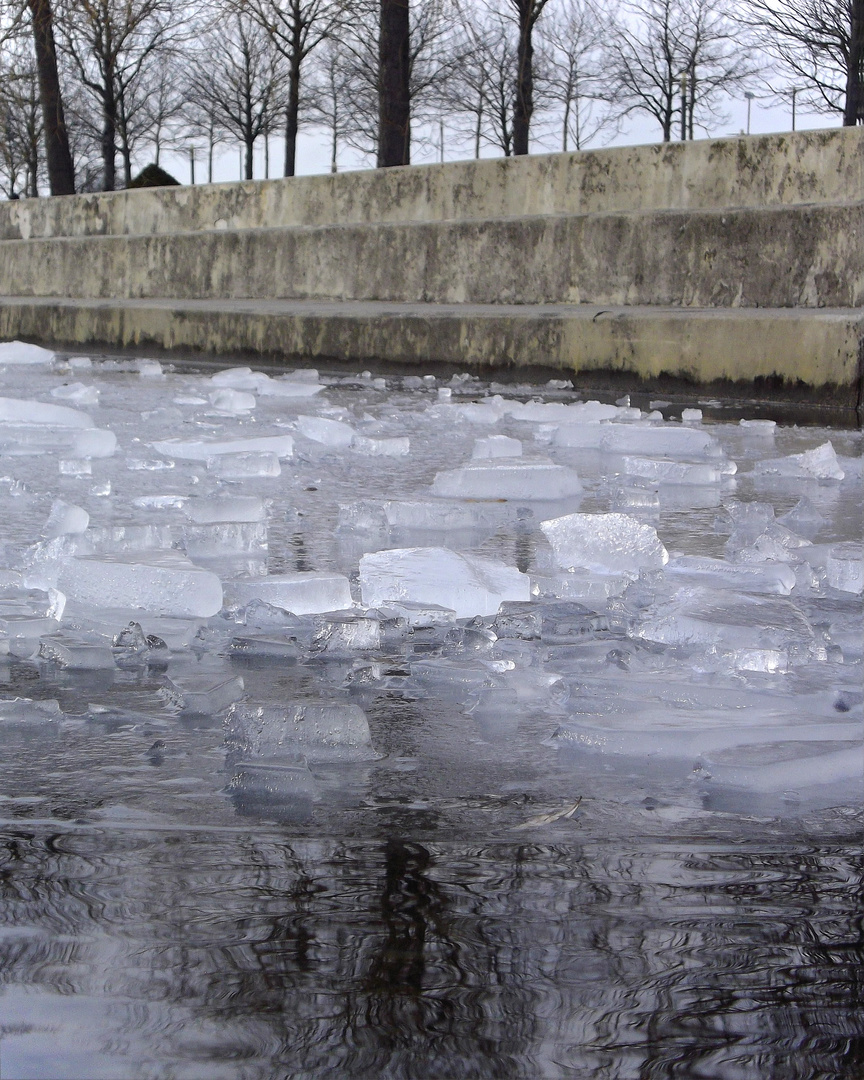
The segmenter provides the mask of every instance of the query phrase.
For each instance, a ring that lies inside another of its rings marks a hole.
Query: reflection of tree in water
[[[758,853],[717,848],[685,855],[672,845],[630,854],[614,849],[586,854],[571,845],[350,843],[321,839],[289,844],[275,833],[173,834],[99,831],[50,835],[22,828],[8,833],[0,850],[0,922],[34,932],[0,936],[0,985],[92,1000],[79,1015],[96,1052],[128,1064],[139,1054],[162,1064],[244,1061],[238,1075],[265,1079],[277,1072],[392,1077],[590,1075],[601,1080],[708,1075],[857,1078],[861,1075],[862,965],[861,896],[864,860],[835,848]]]

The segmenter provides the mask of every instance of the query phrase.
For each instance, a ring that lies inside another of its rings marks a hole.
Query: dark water
[[[381,842],[294,840],[280,832],[68,828],[7,826],[2,831],[1,1030],[2,1077],[248,1077],[336,1075],[398,1077],[858,1077],[864,1069],[864,976],[861,908],[864,856],[847,842],[629,841],[420,842],[396,836]]]

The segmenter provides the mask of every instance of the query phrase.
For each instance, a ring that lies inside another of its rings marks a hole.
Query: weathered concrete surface
[[[864,303],[864,202],[761,210],[673,211],[532,217],[484,221],[219,231],[141,236],[72,238],[0,242],[0,293],[39,296],[225,298],[287,298],[415,301],[438,303],[575,303],[766,307],[855,307]]]
[[[784,394],[797,387],[860,405],[864,291],[864,128],[396,169],[298,179],[35,200],[0,205],[0,328],[1,336],[84,345],[155,347],[324,360],[558,368],[572,372],[625,372],[644,380],[674,378],[733,386],[762,379]]]
[[[864,198],[864,141],[858,128],[828,130],[616,148],[569,153],[463,162],[265,181],[175,187],[0,203],[0,239],[31,239],[36,237],[167,233],[214,228],[238,229],[392,222],[428,222],[545,215],[737,207],[789,206]]]
[[[626,373],[647,381],[664,375],[691,383],[749,384],[760,380],[782,396],[807,387],[818,389],[821,399],[849,404],[849,390],[858,377],[858,352],[864,331],[864,314],[860,310],[704,309],[629,307],[606,308],[587,305],[453,305],[279,301],[74,300],[0,297],[0,338],[16,335],[80,346],[141,347],[259,356],[268,359],[429,364],[441,363],[494,369],[532,365],[574,373],[605,371]]]

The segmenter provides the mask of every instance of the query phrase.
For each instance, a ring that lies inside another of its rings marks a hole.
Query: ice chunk
[[[703,417],[703,413],[701,409],[695,408],[682,408],[681,419],[683,423],[698,423],[702,421]]]
[[[825,525],[825,518],[807,496],[803,496],[791,510],[777,519],[778,523],[811,541]]]
[[[319,786],[303,758],[289,762],[285,759],[279,759],[279,765],[268,761],[241,761],[234,767],[231,779],[226,788],[238,813],[247,816],[274,820],[282,824],[301,824],[309,821],[313,812],[313,805],[319,797]]]
[[[530,595],[530,582],[527,575],[496,560],[456,553],[448,549],[431,547],[388,550],[364,555],[360,561],[360,580],[363,604],[370,607],[390,607],[395,602],[404,601],[435,604],[454,610],[458,618],[496,614],[501,603],[506,600],[528,600]]]
[[[152,551],[138,556],[109,556],[65,559],[60,562],[57,575],[57,587],[71,599],[97,607],[141,610],[176,618],[209,617],[216,614],[222,606],[222,586],[216,575],[195,565],[177,553]]]
[[[792,646],[809,647],[813,640],[813,631],[801,610],[789,600],[773,598],[769,599],[746,595],[727,595],[702,587],[678,589],[670,598],[661,599],[647,613],[633,634],[648,640],[673,645],[693,644],[718,647],[725,650],[781,649]]]
[[[285,758],[300,754],[312,762],[359,762],[373,760],[378,757],[372,745],[368,721],[362,709],[358,705],[339,702],[308,702],[284,706],[269,704],[235,703],[228,713],[226,740],[228,747],[243,759]]]
[[[741,419],[738,424],[746,434],[770,438],[774,437],[776,429],[776,421],[765,419]]]
[[[341,421],[320,417],[305,415],[298,415],[296,422],[298,432],[313,441],[335,448],[347,448],[352,444],[355,434],[354,429],[348,424]]]
[[[63,718],[63,714],[58,703],[55,699],[38,700],[22,697],[0,699],[0,724],[8,722],[14,723],[21,722],[57,721]]]
[[[457,502],[384,500],[378,501],[368,500],[340,507],[338,523],[340,529],[353,530],[364,530],[411,529],[433,531],[465,530],[493,526],[501,519],[503,511],[498,507],[472,503]]]
[[[51,396],[60,400],[69,401],[79,405],[99,405],[99,390],[94,386],[76,382],[57,387],[51,390]]]
[[[115,664],[112,646],[106,641],[81,640],[67,633],[58,633],[40,638],[39,658],[73,670],[98,670],[113,669]]]
[[[218,411],[234,415],[248,412],[256,407],[256,400],[253,394],[229,388],[221,388],[209,394],[209,401]]]
[[[248,367],[234,367],[217,372],[212,375],[210,381],[214,386],[242,390],[258,391],[262,385],[271,382],[270,377],[261,372],[254,372]]]
[[[153,359],[142,359],[137,362],[137,368],[139,377],[156,379],[164,377],[164,375],[161,363],[157,360]]]
[[[381,640],[381,623],[378,617],[351,612],[328,615],[317,619],[311,649],[313,653],[341,656],[357,651],[378,650]]]
[[[516,402],[502,404],[502,411],[516,420],[535,423],[551,423],[563,425],[593,423],[618,417],[621,411],[619,407],[602,404],[598,401],[580,402],[569,404],[553,402],[547,403],[534,401],[523,404]]]
[[[777,792],[801,789],[818,785],[835,785],[848,781],[860,781],[864,771],[864,745],[860,740],[845,742],[827,740],[819,742],[790,740],[783,742],[773,742],[735,747],[707,754],[703,766],[710,782],[758,792]]]
[[[625,424],[611,423],[604,424],[599,447],[606,452],[633,455],[685,457],[720,457],[722,453],[718,441],[708,432],[701,429],[670,424]]]
[[[94,421],[87,413],[65,406],[31,400],[0,397],[0,422],[24,425],[49,425],[62,428],[74,428],[85,429],[94,427]]]
[[[89,522],[89,514],[86,510],[79,506],[68,504],[61,500],[55,500],[43,531],[44,534],[48,539],[66,534],[81,534],[86,532]]]
[[[507,458],[522,457],[522,444],[520,440],[501,435],[496,435],[475,440],[472,456],[473,459]]]
[[[11,342],[0,343],[0,365],[17,365],[50,364],[55,360],[55,353],[35,345],[16,340]]]
[[[268,535],[266,523],[260,522],[243,522],[229,521],[198,525],[187,525],[182,530],[182,547],[190,558],[212,558],[266,551],[268,544]]]
[[[171,440],[157,441],[151,444],[156,451],[171,458],[206,462],[210,458],[227,454],[253,453],[258,454],[274,454],[281,459],[291,458],[293,451],[293,438],[287,434],[277,436],[264,436],[222,441]]]
[[[716,589],[731,589],[747,592],[765,593],[786,596],[796,587],[796,575],[787,563],[767,564],[730,563],[722,560],[698,556],[682,556],[670,560],[665,572],[681,584],[703,585]]]
[[[661,569],[668,560],[668,554],[653,527],[641,523],[631,516],[617,513],[603,514],[574,514],[541,522],[541,528],[549,540],[558,565],[566,569],[579,567],[602,573],[626,573],[637,574],[642,570]]]
[[[625,456],[623,459],[624,473],[658,484],[711,485],[719,482],[722,474],[717,463],[691,463],[650,458]]]
[[[575,469],[557,465],[547,460],[521,461],[517,463],[503,462],[489,465],[472,463],[460,468],[436,474],[431,490],[436,496],[469,499],[498,499],[528,501],[537,500],[557,500],[582,494],[582,486]]]
[[[289,612],[299,615],[345,610],[353,605],[348,579],[344,575],[326,572],[308,571],[254,578],[235,579],[224,583],[227,602],[245,606],[256,600],[260,600]]]
[[[832,443],[828,441],[817,447],[803,453],[790,455],[786,457],[757,462],[753,471],[759,475],[774,475],[795,478],[825,480],[842,480],[845,474],[838,461]]]
[[[182,504],[184,512],[191,521],[197,524],[206,524],[224,522],[261,522],[266,520],[266,507],[263,500],[255,496],[234,496],[194,497],[178,501],[176,496],[164,496],[160,505],[175,505]],[[136,500],[136,504],[140,505],[143,500]]]
[[[421,629],[435,627],[449,627],[455,622],[456,613],[453,609],[444,607],[433,603],[424,603],[408,601],[391,601],[379,610],[386,617],[404,620],[408,627],[412,629]]]
[[[847,542],[833,547],[825,562],[829,586],[845,592],[860,594],[864,589],[864,550],[861,543],[853,542]]]
[[[227,479],[242,479],[258,477],[278,477],[281,473],[281,466],[278,456],[273,453],[258,453],[250,452],[224,454],[207,459],[207,470],[215,476]]]
[[[380,438],[369,438],[355,433],[351,448],[355,452],[365,456],[378,457],[404,457],[410,453],[410,439],[406,437]]]
[[[77,431],[72,435],[70,448],[74,457],[80,459],[92,458],[101,459],[113,456],[117,446],[117,438],[112,430],[93,428]]]
[[[75,458],[61,458],[58,463],[59,471],[60,475],[78,477],[88,476],[92,475],[92,461],[88,458],[81,459]]]
[[[240,676],[226,677],[222,672],[187,672],[180,675],[175,675],[166,681],[165,696],[189,715],[214,715],[224,711],[242,698],[244,691],[244,681]]]

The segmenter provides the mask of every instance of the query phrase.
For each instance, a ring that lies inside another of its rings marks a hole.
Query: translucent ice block
[[[193,497],[183,501],[183,510],[187,517],[196,524],[207,524],[221,522],[260,522],[266,520],[266,507],[263,500],[255,496],[234,496]]]
[[[236,703],[230,709],[227,720],[226,742],[231,750],[245,759],[283,758],[301,754],[311,762],[352,762],[374,760],[378,756],[373,748],[367,717],[358,705],[339,702],[308,702],[287,705]]]
[[[344,610],[351,607],[353,603],[348,580],[343,574],[310,571],[253,578],[236,579],[224,582],[226,601],[243,607],[256,599],[298,615]]]
[[[472,458],[477,459],[508,458],[517,458],[522,456],[522,444],[520,440],[501,435],[496,435],[475,440],[474,447],[472,453]]]
[[[387,607],[394,602],[405,601],[436,604],[454,610],[458,618],[496,614],[501,603],[506,600],[528,600],[530,595],[530,579],[516,569],[495,560],[457,553],[444,548],[431,547],[387,550],[365,555],[360,559],[360,579],[363,602],[368,607]]]
[[[55,353],[35,345],[15,340],[16,341],[0,343],[0,365],[51,364],[55,358]]]
[[[541,522],[541,528],[551,544],[556,561],[563,568],[584,568],[603,573],[637,573],[642,570],[661,569],[668,560],[668,553],[660,541],[654,528],[624,514],[611,513],[607,514],[574,514]]]
[[[307,415],[298,415],[296,422],[297,429],[300,434],[313,441],[334,448],[348,448],[353,441],[355,433],[353,428],[348,424],[341,421],[326,418]]]
[[[509,461],[493,464],[473,463],[457,469],[438,473],[432,485],[432,493],[441,497],[471,499],[500,499],[525,501],[562,499],[582,494],[582,485],[575,470],[545,460],[531,461],[520,461],[516,464]]]
[[[253,453],[271,453],[282,459],[289,458],[293,455],[293,438],[289,435],[278,435],[219,441],[189,440],[168,440],[152,442],[153,448],[167,457],[189,460],[206,461],[210,458],[226,454]]]

